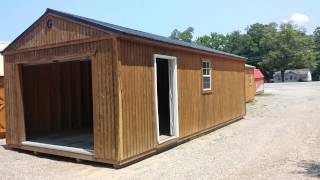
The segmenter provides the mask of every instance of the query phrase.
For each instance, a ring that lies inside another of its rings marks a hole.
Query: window
[[[290,76],[290,80],[293,80],[293,76],[291,74]]]
[[[202,61],[202,86],[203,90],[211,90],[211,63],[208,61]]]

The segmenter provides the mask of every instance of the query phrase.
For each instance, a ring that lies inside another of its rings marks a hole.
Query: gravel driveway
[[[87,162],[77,163],[72,159],[58,157],[46,155],[34,156],[33,154],[20,151],[9,151],[0,146],[0,179],[109,179],[305,179],[320,178],[320,82],[306,83],[266,84],[265,94],[257,97],[255,101],[247,104],[247,116],[242,120],[228,126],[157,155],[117,171],[109,166]],[[0,145],[4,145],[4,140],[0,140]]]

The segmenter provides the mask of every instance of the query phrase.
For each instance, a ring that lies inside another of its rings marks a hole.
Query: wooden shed
[[[254,78],[254,72],[255,66],[250,66],[252,65],[245,64],[245,86],[246,98],[246,102],[250,102],[250,101],[254,100],[256,92],[256,86]]]
[[[0,57],[0,138],[4,138],[5,136],[5,104],[4,87],[4,67],[3,58],[1,54]],[[7,42],[0,42],[0,51],[2,51],[8,44]]]
[[[244,70],[245,58],[189,43],[183,42],[74,15],[50,9],[48,9],[41,17],[4,50],[5,64],[5,85],[7,104],[7,143],[9,147],[93,161],[109,163],[115,166],[120,166],[162,150],[240,119],[245,115],[245,91]]]

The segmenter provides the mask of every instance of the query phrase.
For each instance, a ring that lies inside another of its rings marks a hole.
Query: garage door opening
[[[22,66],[22,82],[23,98],[25,118],[25,134],[26,140],[23,144],[61,150],[70,151],[87,154],[93,154],[93,131],[92,96],[91,61],[86,60],[82,61],[55,62],[48,64],[34,64]]]

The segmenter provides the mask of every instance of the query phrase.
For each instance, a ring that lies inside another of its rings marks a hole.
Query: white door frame
[[[179,129],[178,108],[178,101],[177,74],[177,58],[173,56],[170,56],[158,54],[154,54],[154,59],[153,57],[154,65],[154,81],[155,101],[156,123],[157,137],[157,141],[159,144],[169,140],[174,139],[179,137]],[[159,123],[158,104],[157,82],[157,65],[156,63],[158,58],[160,59],[164,59],[168,60],[169,82],[169,88],[170,92],[169,96],[170,114],[170,131],[171,137],[166,139],[162,141],[160,141]]]

